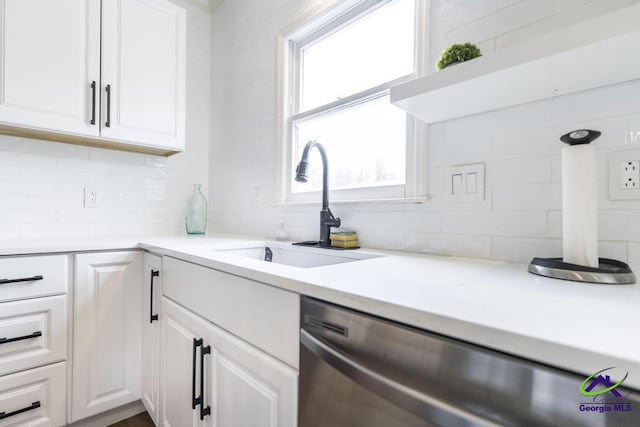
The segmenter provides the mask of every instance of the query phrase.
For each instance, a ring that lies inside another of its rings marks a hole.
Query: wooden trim
[[[151,146],[137,145],[109,139],[86,136],[61,133],[38,129],[34,129],[2,124],[0,124],[0,134],[26,138],[37,139],[96,148],[116,150],[136,153],[156,155],[167,157],[178,153],[181,151],[172,150]]]

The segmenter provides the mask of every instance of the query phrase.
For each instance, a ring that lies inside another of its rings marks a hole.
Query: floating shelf
[[[640,79],[640,5],[633,5],[564,28],[495,52],[398,85],[391,89],[391,102],[416,117],[428,123],[437,122],[513,106],[632,80]]]

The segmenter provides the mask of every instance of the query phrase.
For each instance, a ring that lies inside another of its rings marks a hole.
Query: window
[[[281,192],[283,202],[317,200],[322,181],[321,159],[317,151],[312,151],[309,183],[295,182],[293,172],[307,141],[317,140],[325,146],[329,159],[329,179],[333,200],[394,199],[416,198],[424,194],[423,147],[421,141],[424,131],[419,124],[388,101],[391,86],[413,77],[420,68],[426,54],[423,41],[415,34],[421,34],[426,0],[367,0],[340,2],[341,9],[334,7],[305,19],[305,23],[283,36],[283,52],[280,59],[283,73],[282,116]]]

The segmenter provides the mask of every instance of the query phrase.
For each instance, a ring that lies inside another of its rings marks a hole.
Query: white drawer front
[[[65,360],[67,351],[67,295],[0,303],[0,375],[6,374]]]
[[[21,372],[14,374],[0,377],[0,414],[4,412],[6,418],[0,419],[0,427],[27,427],[34,426],[43,427],[47,426],[56,427],[66,424],[65,400],[66,390],[66,375],[65,362]]]
[[[162,286],[164,295],[235,335],[296,368],[298,367],[299,342],[299,295],[264,284],[168,257],[163,257],[163,277]]]
[[[0,302],[67,293],[68,265],[66,255],[52,255],[50,256],[4,257],[0,257]]]

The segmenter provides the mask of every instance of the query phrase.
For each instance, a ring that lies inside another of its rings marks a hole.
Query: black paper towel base
[[[564,262],[561,258],[542,258],[534,257],[529,265],[528,270],[530,273],[542,276],[565,280],[589,283],[610,284],[634,284],[636,280],[635,275],[627,264],[623,262],[611,259],[603,258],[599,258],[599,268],[578,265]]]

